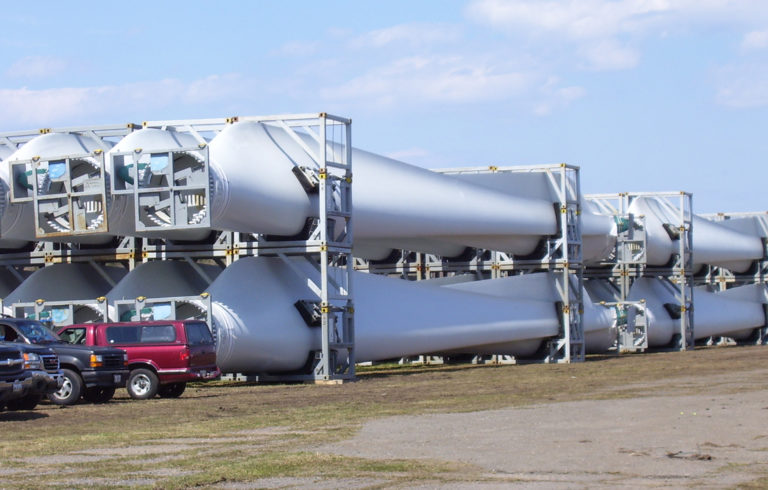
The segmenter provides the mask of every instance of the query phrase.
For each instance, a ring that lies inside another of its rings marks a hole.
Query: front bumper
[[[111,387],[120,388],[125,387],[129,373],[129,369],[124,369],[120,370],[111,370],[85,371],[81,372],[84,383],[87,388],[96,387]]]
[[[30,371],[25,371],[25,372],[13,378],[0,381],[0,403],[4,403],[10,400],[18,399],[37,392],[36,387],[38,386],[39,380],[35,379]]]
[[[49,394],[57,391],[62,386],[64,379],[62,371],[60,370],[52,372],[50,371],[35,370],[30,372],[35,387],[35,392],[42,394]]]

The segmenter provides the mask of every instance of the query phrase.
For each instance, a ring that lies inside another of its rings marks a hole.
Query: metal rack
[[[617,330],[616,353],[643,352],[648,349],[648,331],[649,321],[644,300],[638,301],[600,302],[603,306],[613,308],[615,312]]]
[[[47,324],[51,328],[65,326],[79,322],[76,318],[76,312],[81,309],[86,309],[88,313],[87,321],[108,321],[108,305],[105,297],[101,297],[93,300],[73,301],[47,301],[43,299],[39,299],[33,302],[24,302],[11,305],[14,317],[35,319]]]
[[[680,313],[678,333],[674,337],[672,348],[679,350],[686,350],[694,347],[693,300],[692,193],[682,192],[635,192],[615,194],[595,194],[584,198],[594,203],[602,213],[613,215],[616,221],[618,230],[616,249],[612,260],[593,268],[587,268],[585,273],[588,278],[608,279],[618,290],[617,304],[626,304],[631,284],[638,278],[644,276],[657,277],[670,283],[676,292],[675,297]],[[659,199],[662,204],[672,210],[677,217],[676,222],[671,224],[678,237],[678,249],[671,264],[661,267],[652,267],[647,264],[645,217],[630,214],[629,208],[634,200],[642,197],[651,197]],[[623,335],[620,327],[617,352],[642,350],[647,346],[647,317],[643,325],[631,335]],[[641,337],[645,330],[645,340]]]
[[[34,156],[27,160],[15,160],[9,163],[10,202],[15,204],[32,201],[36,238],[43,239],[66,236],[104,233],[108,230],[107,215],[107,194],[104,155],[111,145],[104,142],[120,138],[141,127],[132,123],[128,124],[78,127],[48,128],[32,131],[23,131],[0,134],[0,143],[14,151],[24,144],[39,136],[46,134],[73,134],[91,138],[101,146],[91,151],[80,149],[75,153],[43,158]]]
[[[308,168],[297,166],[296,171],[314,185],[307,192],[317,192],[319,205],[317,218],[313,223],[307,239],[271,240],[264,236],[243,234],[219,234],[213,246],[205,250],[230,262],[242,256],[253,255],[279,257],[299,275],[305,274],[294,267],[289,257],[301,256],[312,265],[317,274],[315,278],[307,278],[310,287],[317,297],[305,300],[316,305],[320,320],[322,344],[321,351],[317,352],[311,374],[280,376],[279,379],[321,382],[338,382],[354,379],[354,303],[352,287],[352,248],[353,238],[352,215],[352,167],[351,120],[322,113],[284,116],[262,116],[176,121],[149,121],[144,123],[144,127],[191,133],[203,146],[206,142],[205,134],[216,134],[230,124],[248,121],[281,127],[311,158],[314,165]],[[308,134],[318,144],[312,149],[297,133],[297,128]],[[156,246],[153,255],[167,257],[175,252],[170,248]],[[333,277],[332,271],[341,271],[341,277]],[[172,223],[168,229],[180,226]]]
[[[543,361],[553,363],[584,362],[586,354],[583,325],[583,276],[580,170],[577,166],[562,164],[553,165],[512,167],[490,167],[486,169],[465,169],[447,172],[454,175],[475,172],[544,173],[555,195],[558,214],[558,233],[544,241],[544,255],[537,259],[519,259],[501,251],[492,251],[491,256],[492,266],[491,277],[501,277],[517,271],[530,272],[541,270],[548,270],[554,274],[556,288],[559,298],[558,305],[560,309],[560,332],[558,337],[548,342],[548,352]]]
[[[486,166],[435,170],[442,173],[469,180],[478,175],[539,174],[545,181],[557,211],[558,229],[556,235],[544,238],[541,254],[533,258],[520,258],[504,252],[469,248],[461,258],[448,258],[430,254],[402,251],[396,260],[386,263],[374,263],[356,258],[355,266],[357,270],[376,273],[395,274],[414,280],[430,279],[464,273],[471,273],[486,278],[497,278],[509,275],[542,271],[551,271],[556,279],[561,328],[558,336],[548,341],[547,351],[541,361],[553,363],[582,362],[585,358],[585,347],[583,329],[583,296],[580,173],[579,167],[565,164],[533,166]],[[493,362],[513,362],[509,359],[497,359]]]
[[[156,316],[158,307],[164,307],[168,310],[168,315],[163,315],[163,319],[176,319],[176,311],[183,305],[193,305],[199,310],[198,314],[191,318],[205,321],[212,327],[214,338],[216,338],[216,330],[213,324],[211,314],[211,296],[207,293],[202,293],[201,295],[184,297],[180,296],[161,298],[148,298],[141,296],[132,300],[117,300],[112,303],[115,310],[115,316],[118,321],[148,321],[158,319]]]
[[[51,163],[63,160],[66,196],[43,196],[36,185],[13,193],[14,202],[33,201],[36,215],[51,213],[46,199],[56,197],[59,207],[54,214],[68,217],[70,226],[55,233],[38,233],[38,238],[47,239],[70,235],[108,232],[105,168],[123,176],[121,183],[111,180],[108,191],[114,195],[131,194],[138,204],[150,200],[153,208],[165,210],[161,223],[141,215],[137,209],[134,217],[137,231],[210,228],[209,164],[207,142],[228,125],[245,121],[256,122],[281,128],[312,158],[314,165],[295,169],[297,173],[313,185],[307,191],[319,195],[317,215],[305,240],[271,240],[267,237],[231,232],[215,232],[209,241],[191,244],[176,244],[159,239],[116,237],[114,243],[97,248],[45,241],[35,242],[32,250],[1,254],[0,265],[12,267],[42,266],[65,262],[122,262],[131,270],[138,263],[154,260],[179,259],[190,261],[209,259],[224,267],[240,257],[252,255],[277,256],[291,266],[291,258],[302,257],[315,268],[316,277],[306,278],[316,297],[306,300],[316,305],[322,332],[322,344],[310,373],[289,377],[297,381],[336,382],[354,379],[354,300],[352,280],[352,157],[350,120],[324,113],[237,117],[211,119],[148,121],[141,125],[101,126],[50,129],[0,134],[0,143],[13,150],[43,133],[72,133],[90,136],[98,140],[120,138],[141,127],[188,133],[198,141],[198,146],[146,152],[139,148],[132,151],[111,154],[106,162],[103,154],[111,145],[88,155],[65,155],[43,162],[38,159],[22,162],[14,161],[15,174],[35,176],[44,168],[47,173]],[[101,205],[87,208],[101,213],[98,227],[84,229],[71,221],[78,216],[77,185],[66,164],[87,157],[98,172],[89,176],[88,189],[98,188]],[[133,308],[140,313],[145,304],[173,301],[184,301],[189,298],[143,298],[120,303],[119,308]],[[153,158],[164,158],[160,177],[143,186],[141,170],[150,166]],[[180,154],[197,155],[196,163],[179,168],[166,164],[177,160]],[[37,303],[21,306],[26,314],[46,314]],[[77,302],[42,302],[41,305],[63,307],[65,303],[76,306]],[[316,145],[303,141],[298,132],[311,136]],[[296,274],[306,274],[294,268]]]
[[[754,220],[757,232],[761,238],[763,246],[763,256],[748,272],[738,273],[719,266],[707,266],[705,271],[694,278],[697,285],[707,286],[715,290],[724,291],[730,288],[752,284],[768,285],[768,212],[735,212],[729,213],[722,212],[718,213],[700,215],[702,218],[717,222],[725,222],[732,219],[750,218]],[[745,340],[741,340],[737,343],[763,345],[768,344],[768,323],[761,328],[757,328],[752,338]],[[764,296],[764,303],[765,317],[768,321],[768,289],[763,292]]]
[[[727,213],[721,212],[712,214],[704,214],[700,217],[716,222],[726,222],[732,219],[750,218],[754,220],[758,232],[763,242],[763,256],[761,260],[757,261],[750,271],[743,273],[736,273],[725,268],[716,266],[707,266],[706,271],[695,278],[697,284],[710,286],[718,290],[725,290],[731,287],[749,284],[768,284],[768,212],[741,212]]]

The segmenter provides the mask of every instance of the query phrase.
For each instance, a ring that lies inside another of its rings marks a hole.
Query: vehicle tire
[[[186,386],[186,382],[179,382],[177,383],[172,383],[160,386],[158,392],[161,398],[177,398],[181,396],[185,390]]]
[[[159,381],[157,375],[149,369],[140,368],[131,371],[127,381],[126,388],[131,398],[141,400],[153,398],[157,394],[159,387]]]
[[[86,401],[93,403],[105,403],[112,399],[114,395],[115,391],[115,387],[94,387],[92,388],[86,388],[84,392],[83,397]]]
[[[35,395],[28,395],[22,398],[9,401],[7,404],[8,409],[12,411],[23,410],[33,410],[42,399],[42,395],[37,394]]]
[[[62,386],[59,390],[48,395],[49,400],[53,403],[59,405],[72,405],[78,402],[83,392],[83,380],[77,372],[67,369],[62,369],[63,377],[64,378]]]

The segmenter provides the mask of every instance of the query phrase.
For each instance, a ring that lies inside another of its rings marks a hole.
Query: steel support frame
[[[564,164],[501,167],[497,166],[445,169],[440,172],[451,175],[473,173],[487,173],[516,172],[520,173],[539,172],[545,173],[557,199],[558,211],[558,233],[546,240],[546,252],[542,258],[521,260],[501,251],[491,251],[490,264],[486,263],[485,268],[490,268],[492,279],[514,272],[531,272],[545,270],[553,272],[559,299],[561,328],[558,337],[550,340],[544,362],[557,363],[584,362],[585,358],[585,347],[583,325],[583,274],[580,170],[577,166]]]
[[[699,284],[707,285],[717,290],[724,291],[731,287],[753,284],[768,285],[768,212],[721,212],[714,214],[705,214],[700,216],[711,221],[720,222],[732,219],[747,218],[754,218],[758,224],[763,244],[763,257],[755,265],[754,270],[750,273],[735,273],[722,267],[710,266],[703,278],[697,278]],[[764,302],[763,306],[767,323],[762,327],[756,330],[754,337],[747,341],[738,341],[738,343],[752,343],[756,345],[768,345],[768,290],[764,289]]]
[[[54,133],[71,133],[91,137],[95,139],[101,140],[118,137],[123,137],[133,131],[141,128],[140,124],[128,123],[120,125],[105,125],[77,126],[53,128],[45,128],[34,130],[26,130],[11,132],[4,132],[0,133],[0,144],[6,146],[14,151],[22,145],[43,134]]]
[[[319,382],[335,382],[355,379],[354,332],[354,300],[352,284],[353,259],[351,254],[353,238],[351,199],[352,177],[351,120],[324,113],[168,121],[146,121],[142,126],[187,132],[193,135],[201,145],[206,143],[205,135],[215,135],[228,125],[241,121],[251,121],[282,127],[303,147],[316,163],[315,168],[308,170],[317,178],[319,198],[318,222],[309,240],[294,242],[269,242],[259,236],[255,245],[238,241],[241,234],[225,232],[219,234],[213,246],[170,246],[157,240],[147,240],[124,255],[105,251],[95,255],[89,251],[80,253],[76,247],[39,242],[34,251],[1,256],[0,263],[7,265],[49,264],[81,260],[129,258],[132,269],[136,260],[200,257],[209,257],[230,264],[240,256],[253,255],[275,255],[287,260],[289,256],[302,256],[317,268],[319,280],[309,282],[315,285],[322,315],[322,349],[316,356],[316,362],[312,373],[291,378]],[[122,126],[97,126],[51,129],[0,134],[0,142],[13,150],[37,136],[50,132],[65,132],[85,134],[97,138],[123,136],[139,127],[133,124]],[[296,128],[305,131],[318,143],[316,151],[308,147],[295,133]],[[333,220],[342,220],[344,231],[340,236],[332,236]],[[328,132],[340,128],[342,141],[334,147],[334,131]],[[331,277],[331,269],[342,272],[344,277],[339,281]]]
[[[352,167],[351,124],[350,120],[322,113],[313,115],[308,122],[306,114],[290,118],[258,120],[265,123],[275,123],[298,139],[293,130],[299,127],[309,132],[318,143],[316,152],[309,148],[304,148],[315,162],[314,168],[303,170],[311,172],[318,182],[318,219],[307,240],[271,241],[262,236],[257,237],[257,247],[251,250],[258,256],[278,256],[297,273],[307,280],[319,303],[321,318],[321,350],[316,353],[311,373],[306,374],[271,376],[261,376],[262,380],[279,380],[321,383],[338,383],[355,379],[354,303],[353,286],[353,276]],[[315,278],[307,277],[297,268],[292,267],[291,257],[301,257],[314,267],[318,274]],[[341,128],[341,154],[337,153],[329,134],[329,127]],[[338,223],[343,223],[340,234]],[[239,120],[255,120],[249,118]]]
[[[738,212],[730,213],[722,212],[720,213],[699,215],[703,218],[718,222],[742,218],[754,218],[758,223],[763,244],[763,257],[756,265],[754,270],[750,273],[735,273],[722,267],[710,266],[704,276],[696,279],[699,284],[705,284],[720,290],[725,290],[729,287],[750,284],[768,284],[768,212]]]
[[[104,233],[108,230],[107,217],[107,200],[103,150],[99,149],[91,153],[63,155],[42,160],[38,156],[30,160],[9,161],[10,190],[9,194],[11,203],[33,202],[36,239],[45,239],[55,237]],[[62,163],[65,170],[63,175],[55,179],[59,182],[63,182],[63,192],[41,192],[41,186],[38,175],[44,175],[50,180],[49,166],[54,163]],[[85,183],[86,179],[72,177],[73,164],[78,160],[87,161],[94,166],[95,172],[87,176],[90,183]],[[21,196],[17,181],[20,175],[25,175],[32,192],[25,189],[26,196]],[[43,216],[49,216],[48,225],[44,226]],[[79,186],[83,186],[83,190],[79,191],[74,190]],[[97,216],[89,219],[89,214]]]
[[[228,264],[242,256],[277,256],[291,266],[291,257],[302,257],[317,270],[318,278],[306,278],[311,289],[316,293],[321,312],[322,346],[316,357],[312,372],[306,375],[260,376],[262,380],[291,380],[313,382],[339,382],[355,379],[354,357],[354,298],[352,284],[353,261],[352,252],[353,235],[352,212],[352,173],[351,120],[325,113],[235,117],[210,119],[147,121],[142,126],[190,133],[201,145],[206,142],[206,135],[214,135],[233,123],[249,121],[280,127],[310,156],[314,163],[313,168],[299,170],[309,173],[318,184],[319,202],[318,217],[308,240],[277,241],[244,233],[220,234],[213,252],[219,258],[224,257]],[[317,144],[316,149],[306,144],[296,133],[297,128],[311,136]],[[157,247],[150,255],[168,257],[176,253],[172,248]],[[344,222],[343,231],[339,236],[333,236],[336,222]],[[341,271],[343,277],[339,280],[333,280],[331,271]],[[335,129],[340,129],[342,142],[334,139]],[[296,274],[304,274],[295,269]]]
[[[130,270],[134,269],[137,259],[140,263],[141,252],[138,243],[139,239],[132,237],[117,238],[117,245],[110,248],[81,248],[78,244],[43,241],[35,242],[31,251],[12,251],[0,254],[0,266],[15,266],[20,267],[41,266],[47,266],[60,263],[85,262],[110,263],[123,263]]]
[[[601,302],[601,305],[614,309],[616,318],[617,336],[615,347],[617,354],[633,352],[645,352],[648,348],[648,336],[649,320],[645,300],[631,301]]]
[[[600,303],[615,310],[617,333],[615,348],[616,354],[631,352],[641,352],[648,348],[648,320],[645,314],[644,300],[640,302],[628,302],[629,291],[633,280],[642,274],[646,263],[646,233],[644,216],[638,216],[629,212],[626,193],[615,194],[593,194],[584,196],[585,200],[591,202],[601,214],[612,216],[616,224],[617,235],[615,249],[610,259],[595,266],[585,268],[585,276],[589,279],[607,280],[614,288],[614,301]],[[628,317],[634,305],[642,316],[640,321],[635,324]]]
[[[101,297],[94,300],[68,301],[47,301],[43,299],[39,299],[33,302],[20,302],[9,305],[13,312],[13,317],[33,319],[49,324],[49,328],[64,326],[75,323],[74,316],[76,308],[85,307],[91,308],[95,312],[101,315],[102,321],[108,321],[108,304],[105,297]],[[68,322],[57,324],[54,317],[57,310],[66,310],[67,314]]]
[[[209,151],[207,143],[200,143],[195,147],[159,149],[154,149],[150,152],[146,152],[141,148],[109,155],[108,167],[113,175],[110,184],[112,195],[128,194],[134,198],[134,221],[137,232],[180,230],[210,226],[210,212]],[[140,175],[141,160],[149,160],[159,156],[165,157],[168,163],[163,173],[153,174],[165,176],[167,183],[163,186],[154,186],[150,183],[142,182]],[[142,200],[156,201],[155,208],[166,210],[167,219],[160,223],[151,224],[151,216],[141,217]],[[197,162],[198,169],[188,170],[177,173],[176,166],[176,155],[190,154]],[[181,212],[192,207],[202,208],[195,214],[196,218],[192,223],[187,215],[182,220]],[[121,181],[119,169],[128,170],[125,176],[134,182],[123,180],[122,189],[118,187]],[[177,184],[177,181],[191,179],[194,183]],[[196,204],[191,201],[201,201]]]
[[[615,194],[597,194],[584,196],[603,212],[614,216],[618,225],[626,220],[625,232],[618,234],[616,252],[609,277],[611,281],[617,284],[620,292],[619,301],[623,303],[627,302],[630,287],[635,278],[646,276],[655,276],[667,281],[672,285],[675,291],[675,298],[680,308],[681,315],[673,346],[676,350],[686,350],[694,348],[693,289],[694,284],[692,239],[693,207],[691,192],[631,192]],[[643,197],[653,197],[658,199],[677,216],[677,222],[672,224],[679,233],[678,249],[671,267],[649,267],[646,262],[646,242],[644,217],[630,215],[629,208],[634,200]],[[603,277],[603,270],[587,269],[587,277]],[[632,344],[619,345],[620,351],[634,349],[635,339],[624,337],[627,341],[632,340]]]
[[[647,273],[659,275],[675,286],[676,290],[675,298],[680,308],[679,328],[674,340],[673,348],[680,350],[689,350],[694,348],[694,298],[693,287],[694,283],[693,270],[693,249],[692,245],[693,233],[693,197],[691,193],[682,191],[678,192],[627,193],[628,207],[634,199],[641,197],[655,197],[660,199],[669,209],[677,211],[677,222],[671,224],[677,227],[679,233],[678,250],[671,267],[662,269],[648,267]]]
[[[8,169],[11,202],[33,201],[36,237],[43,239],[52,237],[84,235],[107,232],[108,228],[107,217],[107,207],[106,174],[103,156],[110,146],[104,143],[101,148],[87,154],[62,155],[42,160],[38,157],[25,161],[4,162]],[[108,125],[67,127],[0,133],[0,144],[14,151],[22,145],[43,134],[56,133],[67,133],[90,137],[103,143],[109,139],[120,138],[141,127],[132,123],[120,125]],[[65,192],[52,194],[39,193],[37,176],[38,172],[47,174],[49,162],[63,161],[66,169],[64,180]],[[70,178],[71,160],[88,159],[95,165],[97,177],[90,177],[88,186],[81,191],[72,190],[81,181]],[[31,175],[32,187],[31,195],[18,195],[16,177],[22,167],[30,167],[31,171],[23,170]],[[40,221],[41,215],[52,215],[57,216],[66,216],[66,225],[61,226],[64,230],[48,230],[42,227]],[[53,203],[58,203],[53,212],[45,211],[45,207],[51,207]],[[87,224],[88,215],[94,215],[98,217],[90,219],[91,225]]]
[[[148,298],[141,296],[134,299],[116,300],[112,302],[115,310],[115,317],[117,321],[140,321],[163,320],[173,320],[177,319],[176,314],[177,306],[184,303],[189,304],[198,304],[204,312],[203,318],[196,318],[206,321],[212,331],[215,339],[216,337],[216,330],[212,322],[211,301],[211,297],[207,292],[197,296],[178,296],[158,298]],[[171,317],[155,318],[153,307],[160,304],[166,304],[170,305]],[[122,316],[127,313],[131,315],[130,320],[123,320]]]
[[[481,249],[472,249],[473,255],[467,260],[459,260],[447,258],[432,254],[423,254],[423,270],[425,277],[429,279],[443,277],[450,275],[462,273],[474,273],[486,277],[491,278],[496,270],[493,252]]]
[[[397,275],[406,280],[422,280],[424,277],[424,254],[405,250],[401,250],[398,259],[394,262],[383,263],[355,257],[354,260],[354,269],[359,272],[371,273],[375,274],[392,276]]]

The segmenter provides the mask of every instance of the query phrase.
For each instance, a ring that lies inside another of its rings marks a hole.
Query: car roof
[[[28,322],[43,323],[39,321],[40,320],[25,318],[4,317],[0,318],[0,323],[6,323],[13,324],[23,322]]]
[[[59,330],[67,328],[77,327],[94,326],[136,326],[134,327],[143,326],[164,325],[186,323],[196,323],[205,322],[202,320],[154,320],[152,321],[120,322],[98,322],[75,324],[62,327]]]

